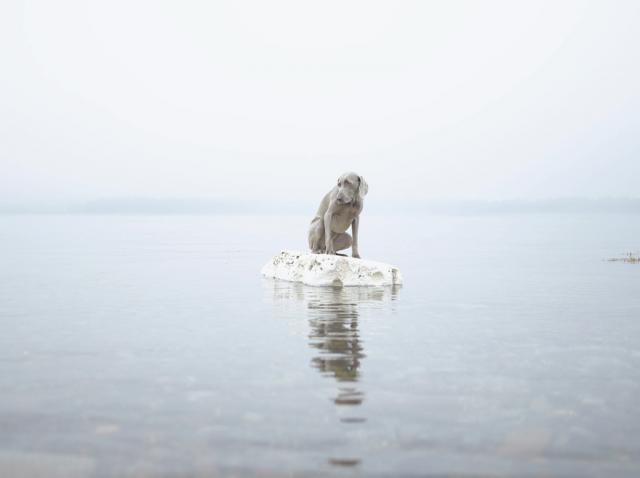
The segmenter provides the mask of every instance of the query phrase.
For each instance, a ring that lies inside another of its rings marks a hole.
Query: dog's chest
[[[338,212],[334,213],[331,224],[331,228],[333,232],[340,233],[345,232],[350,226],[354,219],[358,213],[357,208],[350,207],[342,209]]]

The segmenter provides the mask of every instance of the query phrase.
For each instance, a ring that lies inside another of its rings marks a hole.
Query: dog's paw
[[[354,258],[360,259],[361,258],[359,254],[357,253],[353,253],[352,256]]]

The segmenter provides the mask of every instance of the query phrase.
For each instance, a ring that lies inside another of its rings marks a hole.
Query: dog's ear
[[[368,185],[363,176],[359,176],[359,183],[358,192],[360,199],[363,199],[364,197],[368,192]]]

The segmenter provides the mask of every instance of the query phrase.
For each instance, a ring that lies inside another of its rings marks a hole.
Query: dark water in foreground
[[[307,217],[0,216],[0,476],[383,476],[640,476],[640,266],[603,260],[640,247],[640,222],[636,216],[591,216],[365,217],[361,227],[361,255],[396,264],[404,272],[405,286],[394,289],[320,289],[262,279],[258,269],[281,248],[304,248]]]

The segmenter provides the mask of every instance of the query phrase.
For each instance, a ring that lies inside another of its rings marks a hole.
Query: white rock
[[[398,284],[402,284],[402,277],[398,268],[388,264],[342,256],[306,253],[283,250],[272,258],[261,270],[262,276],[301,283],[314,286],[382,286]]]

